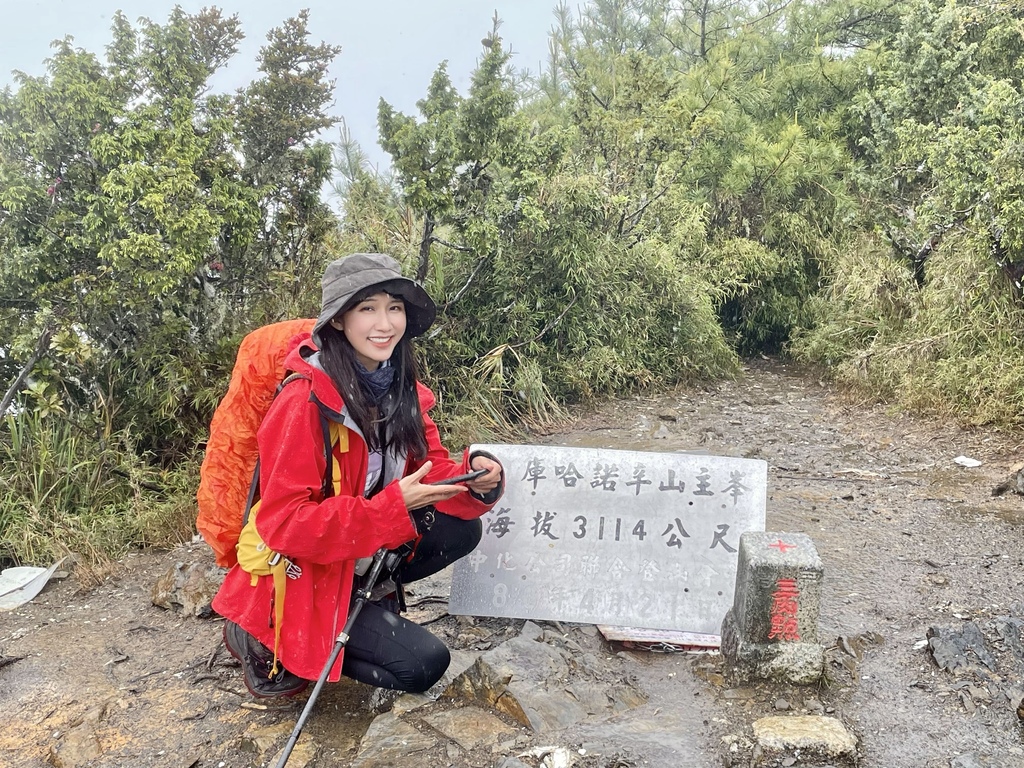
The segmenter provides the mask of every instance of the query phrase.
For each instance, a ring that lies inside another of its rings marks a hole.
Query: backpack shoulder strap
[[[321,489],[321,498],[325,499],[333,495],[333,469],[334,459],[332,451],[333,447],[330,432],[330,424],[321,411],[320,416],[320,421],[324,445],[326,469]]]
[[[320,412],[320,420],[325,450],[326,470],[321,489],[323,499],[333,494],[333,459],[331,451],[330,426],[328,421],[324,415]],[[244,509],[243,520],[243,526],[248,522],[249,514],[259,489],[260,459],[257,457]],[[309,379],[303,374],[294,371],[286,377],[277,387],[274,394],[275,399],[285,386],[293,381],[301,379]]]

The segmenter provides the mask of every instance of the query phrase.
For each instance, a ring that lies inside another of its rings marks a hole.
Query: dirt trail
[[[738,692],[729,686],[718,661],[704,657],[646,653],[637,657],[635,676],[652,700],[626,718],[574,729],[562,736],[580,745],[612,734],[621,746],[618,756],[592,766],[719,766],[729,762],[722,736],[749,737],[749,723],[788,702],[793,711],[830,711],[861,737],[861,765],[871,768],[1024,767],[1017,703],[1024,697],[1024,663],[1010,653],[1013,638],[995,638],[996,668],[955,675],[938,669],[921,644],[930,626],[976,623],[991,641],[996,616],[1023,616],[1021,584],[1024,579],[1024,496],[990,494],[1024,456],[1024,437],[893,415],[880,408],[850,405],[806,373],[774,361],[756,361],[740,381],[611,403],[585,416],[570,430],[537,438],[537,442],[654,451],[694,451],[765,459],[769,465],[768,530],[803,532],[812,538],[825,565],[821,625],[821,642],[833,645],[832,685],[812,690],[765,686]],[[151,606],[148,593],[155,579],[181,557],[201,557],[196,552],[142,553],[125,560],[122,573],[94,589],[81,591],[74,577],[50,585],[32,604],[0,616],[0,658],[24,657],[0,668],[0,702],[7,726],[0,731],[0,766],[35,768],[52,765],[51,749],[67,760],[72,739],[82,767],[144,766],[240,768],[261,763],[244,735],[277,722],[293,722],[301,703],[288,702],[279,709],[252,709],[232,659],[219,646],[221,622],[180,616]],[[327,688],[307,729],[322,748],[313,766],[347,765],[375,712],[371,688],[344,682]],[[489,620],[484,628],[448,617],[430,625],[454,647],[470,647],[483,636],[514,632],[518,621]],[[961,454],[984,462],[970,470],[953,462]],[[426,600],[424,610],[438,618],[444,610]]]

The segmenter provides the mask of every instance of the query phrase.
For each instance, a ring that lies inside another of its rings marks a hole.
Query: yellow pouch
[[[277,663],[281,629],[283,621],[288,568],[291,562],[279,553],[270,550],[260,536],[256,528],[256,521],[261,501],[257,500],[249,510],[248,518],[240,533],[236,546],[238,564],[243,570],[251,575],[251,585],[255,587],[259,577],[269,575],[273,577],[274,591],[274,628],[275,634],[274,657],[271,675],[276,675],[278,671]],[[347,427],[331,422],[330,427],[330,437],[332,446],[337,446],[337,450],[332,450],[332,474],[334,495],[339,495],[341,484],[341,469],[336,453],[346,453],[349,448],[348,431]]]
[[[251,585],[255,588],[259,577],[269,575],[273,577],[274,591],[274,631],[275,635],[274,654],[271,676],[276,675],[278,671],[277,663],[281,629],[284,616],[284,602],[286,590],[288,560],[266,546],[255,527],[260,502],[256,501],[250,510],[248,520],[241,530],[236,547],[236,552],[239,566],[251,576]]]

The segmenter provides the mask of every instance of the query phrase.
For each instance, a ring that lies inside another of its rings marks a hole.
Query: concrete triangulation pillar
[[[824,662],[824,648],[818,642],[822,564],[811,539],[805,534],[750,531],[741,534],[733,607],[726,613],[721,632],[721,652],[741,680],[774,679],[799,684],[813,684],[821,678]]]

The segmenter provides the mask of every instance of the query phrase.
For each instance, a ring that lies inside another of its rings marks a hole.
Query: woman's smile
[[[343,333],[355,352],[357,360],[368,370],[375,370],[381,363],[390,359],[396,346],[406,332],[407,320],[404,300],[382,292],[363,300],[337,318],[331,320],[331,325]]]

